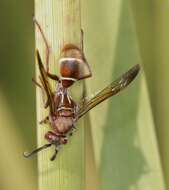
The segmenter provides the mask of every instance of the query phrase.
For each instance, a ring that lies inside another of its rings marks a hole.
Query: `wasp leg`
[[[69,134],[69,136],[72,136],[73,135],[73,131],[72,130]]]
[[[41,34],[46,47],[46,70],[48,77],[54,80],[59,81],[59,77],[57,75],[51,74],[49,72],[49,60],[50,48],[48,44],[48,42],[41,27],[39,23],[34,16],[33,21],[38,28]]]
[[[70,131],[69,136],[72,136],[75,131],[76,133],[77,128],[74,126],[73,125],[71,132]]]
[[[40,83],[39,83],[33,78],[32,77],[32,82],[37,86],[43,90],[43,88]]]
[[[81,49],[83,53],[84,51],[84,32],[82,28],[81,29]]]
[[[58,151],[55,147],[55,152],[54,153],[50,159],[50,161],[54,161],[56,158],[56,156],[58,152]]]
[[[81,49],[83,57],[84,62],[86,65],[89,71],[89,73],[88,74],[83,76],[78,79],[79,80],[85,79],[91,77],[92,77],[92,72],[90,67],[85,57],[84,52],[84,39],[83,41],[84,37],[84,33],[82,28],[81,31]]]
[[[40,124],[47,124],[49,121],[49,116],[47,116],[38,123]]]
[[[37,18],[33,17],[33,21],[35,25],[36,25],[39,30],[41,34],[46,47],[46,67],[47,73],[49,70],[49,60],[50,48],[48,44],[48,42],[41,27],[39,23],[36,19]]]
[[[60,148],[59,144],[58,146],[55,147],[55,151],[51,158],[50,157],[50,161],[54,161],[56,158],[58,152]]]
[[[41,84],[37,82],[34,78],[32,78],[32,82],[42,90],[42,97],[45,110],[49,105],[49,100],[46,100],[45,102],[45,92]]]
[[[56,81],[60,81],[59,77],[57,75],[49,73],[50,72],[47,72],[47,76],[51,79],[52,79]]]

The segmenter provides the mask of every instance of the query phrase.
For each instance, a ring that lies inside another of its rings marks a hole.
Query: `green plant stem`
[[[78,130],[69,140],[68,144],[61,148],[59,152],[55,161],[51,162],[50,159],[51,156],[54,152],[54,147],[49,148],[43,151],[38,154],[38,168],[39,186],[39,190],[84,190],[84,132],[83,119],[77,125]],[[81,19],[80,14],[80,0],[52,0],[48,1],[42,0],[35,0],[35,16],[42,28],[47,40],[50,47],[50,58],[49,62],[50,72],[60,74],[58,73],[59,69],[58,60],[60,51],[64,44],[72,43],[80,47],[81,39],[81,28],[80,23]],[[48,114],[48,110],[43,109],[42,94],[40,90],[41,89],[37,89],[37,123]],[[35,32],[36,36],[36,48],[39,50],[44,63],[45,63],[45,47],[44,42],[40,33],[36,28]],[[50,131],[50,126],[46,125],[40,126],[42,125],[37,124],[37,136],[38,146],[45,144],[44,135],[49,129]],[[78,83],[75,87],[74,91],[78,97],[78,98],[82,98],[83,87],[82,83]],[[53,81],[53,90],[56,85]],[[38,68],[36,73],[38,76]]]

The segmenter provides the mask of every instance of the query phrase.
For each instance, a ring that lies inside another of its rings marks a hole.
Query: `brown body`
[[[39,79],[40,77],[41,84],[35,83],[46,93],[47,97],[47,103],[45,103],[45,108],[49,107],[49,115],[39,123],[48,123],[52,131],[48,131],[45,135],[45,139],[50,143],[49,145],[53,144],[57,147],[54,155],[51,159],[52,160],[54,159],[59,148],[63,144],[67,144],[67,137],[72,134],[74,128],[75,130],[75,123],[78,118],[78,106],[68,93],[68,89],[74,82],[91,76],[91,72],[82,52],[79,48],[71,44],[67,44],[69,45],[64,46],[63,51],[62,49],[59,62],[60,66],[60,72],[61,76],[59,77],[56,75],[49,73],[44,67],[39,53],[37,50],[37,56],[40,73]],[[53,92],[50,87],[49,78],[57,81],[55,91]],[[88,73],[84,74],[81,70],[85,65],[88,69]],[[25,156],[31,156],[30,155]]]
[[[90,77],[92,76],[91,71],[89,66],[85,58],[82,50],[76,46],[72,44],[68,44],[63,47],[61,53],[59,62],[60,66],[60,71],[61,77],[51,74],[48,72],[46,73],[48,77],[52,79],[57,80],[57,86],[55,91],[52,95],[53,103],[53,110],[50,110],[49,116],[48,117],[48,121],[52,129],[52,131],[47,132],[45,135],[46,140],[48,140],[51,144],[55,141],[57,141],[56,145],[61,144],[68,142],[67,141],[67,137],[65,137],[69,134],[72,134],[72,132],[75,127],[75,123],[77,119],[77,104],[73,101],[71,97],[68,93],[68,88],[73,85],[75,81]],[[83,73],[82,70],[85,65],[88,69],[88,73],[86,74]],[[40,69],[44,69],[41,63],[40,55],[38,55],[38,61],[41,65]]]
[[[51,159],[54,160],[59,149],[61,145],[66,144],[68,139],[68,136],[72,134],[72,132],[75,127],[75,122],[79,119],[91,109],[103,101],[112,96],[116,94],[127,86],[135,78],[139,71],[139,65],[136,65],[129,70],[120,77],[98,93],[92,98],[87,101],[82,100],[80,103],[76,103],[71,97],[68,92],[68,88],[75,82],[92,76],[90,68],[85,58],[83,51],[83,35],[82,38],[81,48],[80,48],[73,44],[66,44],[62,49],[59,61],[60,67],[60,77],[56,75],[49,72],[49,47],[47,41],[39,24],[35,19],[34,21],[42,35],[44,41],[46,45],[46,70],[44,67],[41,60],[39,52],[37,50],[37,58],[40,72],[40,76],[39,76],[41,84],[40,84],[34,80],[35,84],[39,86],[46,95],[47,97],[44,107],[47,108],[49,107],[49,115],[39,123],[48,123],[50,127],[51,131],[49,131],[45,134],[45,138],[49,143],[42,146],[36,149],[29,153],[25,152],[24,155],[25,157],[29,157],[38,152],[51,146],[51,145],[55,145],[55,152]],[[56,90],[52,91],[49,80],[50,79],[57,81],[56,86]],[[87,68],[87,73],[84,72],[85,68]]]

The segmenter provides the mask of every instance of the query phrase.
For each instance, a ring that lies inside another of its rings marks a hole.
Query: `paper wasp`
[[[40,74],[40,84],[34,80],[35,84],[39,86],[45,92],[47,97],[47,101],[45,104],[45,108],[49,107],[49,113],[47,117],[43,119],[40,123],[48,123],[51,129],[45,134],[45,138],[49,143],[42,146],[36,149],[29,153],[25,151],[24,156],[29,157],[44,149],[45,149],[53,145],[55,146],[55,151],[53,155],[50,160],[54,160],[61,145],[66,144],[68,140],[68,136],[72,133],[75,127],[75,123],[85,114],[90,110],[103,101],[116,94],[129,85],[134,79],[138,73],[140,68],[138,64],[134,66],[120,77],[98,93],[93,97],[87,101],[75,102],[69,94],[69,87],[73,85],[76,81],[88,78],[92,76],[92,73],[89,65],[84,55],[83,48],[83,36],[82,39],[82,47],[80,48],[73,44],[67,44],[63,47],[59,61],[60,67],[60,77],[56,75],[49,72],[49,47],[47,41],[41,28],[38,22],[35,19],[34,21],[42,35],[44,41],[46,45],[46,69],[43,64],[38,49],[37,52],[37,58]],[[55,80],[57,84],[55,90],[53,91],[50,84],[49,79]],[[88,69],[87,75],[82,72],[84,66]]]

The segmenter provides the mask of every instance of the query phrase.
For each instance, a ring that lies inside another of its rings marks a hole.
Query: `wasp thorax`
[[[54,121],[55,127],[54,125],[54,130],[55,130],[60,133],[66,133],[70,130],[72,129],[73,123],[73,119],[70,117],[59,117]]]

